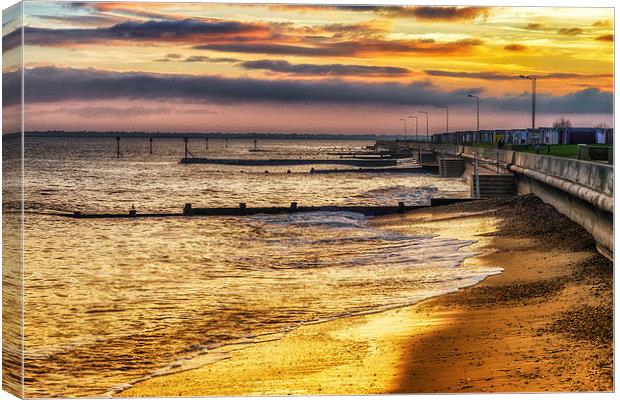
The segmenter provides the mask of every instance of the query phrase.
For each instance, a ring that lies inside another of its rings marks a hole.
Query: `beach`
[[[141,380],[116,395],[127,396],[284,395],[410,393],[613,391],[613,264],[595,251],[593,240],[587,232],[532,195],[458,204],[374,219],[373,225],[411,234],[432,234],[442,237],[477,241],[466,249],[478,254],[467,259],[459,268],[486,266],[503,268],[503,273],[489,277],[475,286],[406,307],[300,327],[278,336],[267,337],[257,343],[229,348],[222,360],[207,364],[209,353],[193,361],[197,368]]]

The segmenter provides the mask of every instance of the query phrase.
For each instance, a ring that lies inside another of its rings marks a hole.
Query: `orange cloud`
[[[283,43],[263,42],[243,43],[235,42],[200,45],[194,47],[195,49],[221,51],[221,52],[307,56],[335,56],[342,57],[359,56],[368,57],[384,55],[406,55],[431,56],[444,55],[467,54],[472,52],[474,48],[484,43],[477,39],[467,39],[451,42],[437,42],[428,39],[392,41],[376,39],[369,40],[355,40],[319,43],[313,43],[312,45]]]
[[[614,41],[614,35],[612,34],[608,34],[606,35],[598,36],[595,40],[599,41],[612,42]]]
[[[517,52],[522,52],[527,50],[527,46],[526,46],[519,44],[509,44],[504,47],[505,50]]]

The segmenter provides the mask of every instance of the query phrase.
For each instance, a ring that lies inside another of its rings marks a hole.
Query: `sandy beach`
[[[592,239],[587,232],[532,196],[523,197],[488,200],[436,208],[376,219],[373,223],[387,229],[477,241],[467,249],[479,254],[467,259],[461,269],[476,265],[501,267],[505,272],[488,278],[476,286],[407,307],[301,327],[271,340],[232,349],[225,359],[194,369],[147,379],[118,394],[122,396],[286,395],[407,393],[613,391],[613,284],[612,263],[595,251]]]

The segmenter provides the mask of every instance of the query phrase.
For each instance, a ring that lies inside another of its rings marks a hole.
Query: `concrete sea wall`
[[[516,181],[516,191],[521,194],[533,193],[590,232],[596,241],[599,251],[611,259],[613,258],[613,195],[613,165],[580,160],[489,148],[440,144],[421,144],[422,148],[428,151],[433,151],[440,156],[462,157],[466,161],[465,176],[471,178],[475,158],[482,162],[480,173],[498,173],[514,174]]]

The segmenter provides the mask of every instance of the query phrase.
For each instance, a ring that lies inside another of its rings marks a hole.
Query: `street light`
[[[446,110],[446,133],[450,132],[449,131],[449,110],[448,106],[442,106],[436,105],[436,108],[445,108]]]
[[[409,116],[410,119],[415,119],[415,121],[416,131],[415,129],[416,139],[415,138],[416,142],[418,140],[417,135],[418,137],[418,120],[417,116]]]
[[[429,113],[425,111],[418,111],[421,113],[426,115],[426,140],[428,143],[429,139]]]
[[[479,133],[480,129],[480,112],[479,114],[480,108],[480,101],[479,97],[471,94],[468,94],[467,97],[476,99],[477,107],[477,130]]]
[[[520,75],[520,78],[524,79],[528,79],[532,81],[532,133],[534,133],[535,127],[535,122],[536,100],[536,83],[537,77],[534,75],[527,75],[529,76]]]
[[[403,121],[404,125],[404,135],[406,139],[407,134],[406,119],[402,118],[399,118],[400,121]]]

